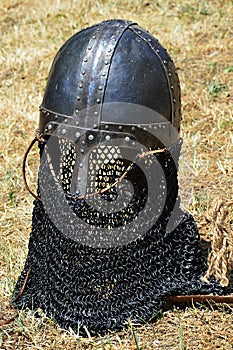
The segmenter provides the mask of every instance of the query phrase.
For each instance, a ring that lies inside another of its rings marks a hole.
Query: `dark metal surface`
[[[106,88],[109,69],[115,49],[124,31],[127,29],[131,22],[120,20],[118,21],[105,21],[100,24],[86,29],[76,34],[67,41],[58,52],[51,68],[43,101],[42,106],[58,114],[63,114],[69,116],[77,117],[79,122],[79,126],[93,128],[94,125],[99,125],[101,118],[101,111],[105,89]],[[85,112],[80,119],[79,112],[85,109]],[[89,107],[95,106],[92,110],[91,115],[89,115]],[[42,131],[44,126],[41,126]]]
[[[43,132],[46,124],[56,116],[60,121],[65,120],[61,116],[76,117],[80,127],[96,128],[101,122],[134,125],[141,124],[160,123],[155,115],[149,114],[145,116],[128,113],[127,107],[123,110],[108,111],[108,103],[120,102],[137,104],[151,109],[173,124],[178,131],[181,117],[180,104],[180,93],[179,80],[172,59],[156,38],[137,25],[129,21],[117,20],[111,20],[83,30],[72,37],[64,44],[58,52],[51,68],[42,104],[42,111],[40,119],[40,131]],[[79,114],[83,109],[86,113]]]
[[[57,53],[51,68],[42,104],[40,108],[40,132],[50,135],[53,128],[52,123],[60,123],[64,125],[59,136],[66,138],[66,134],[72,127],[75,141],[79,149],[83,149],[82,144],[89,145],[76,135],[81,135],[88,130],[93,130],[91,138],[97,134],[95,130],[104,128],[110,132],[118,128],[118,138],[125,138],[125,134],[129,132],[129,138],[149,148],[167,147],[173,144],[178,140],[181,115],[180,108],[180,93],[179,80],[172,59],[155,37],[133,22],[121,20],[110,20],[83,30],[70,38]],[[85,196],[88,176],[88,160],[84,158],[84,149],[82,154],[77,154],[74,172],[80,180],[71,188]],[[142,130],[146,130],[153,135],[148,138],[147,134]],[[79,163],[83,165],[82,169],[79,168]],[[130,148],[129,142],[125,147]]]

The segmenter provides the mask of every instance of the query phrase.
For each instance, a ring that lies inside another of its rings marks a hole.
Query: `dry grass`
[[[21,173],[22,156],[34,133],[38,119],[38,107],[41,102],[49,67],[56,52],[63,42],[81,28],[108,18],[124,18],[134,20],[152,32],[171,53],[179,70],[183,96],[183,117],[182,134],[185,139],[187,151],[192,164],[192,172],[194,187],[190,209],[198,223],[202,235],[206,237],[211,236],[211,227],[206,219],[210,214],[213,202],[221,197],[226,201],[233,198],[232,168],[233,164],[233,80],[232,42],[233,32],[233,2],[228,0],[200,1],[195,0],[187,1],[158,0],[154,1],[127,0],[111,1],[48,0],[34,1],[30,0],[8,1],[2,0],[0,4],[0,32],[2,40],[0,50],[0,80],[1,94],[0,98],[1,118],[0,130],[1,134],[1,177],[0,190],[2,195],[0,226],[1,233],[0,242],[1,255],[0,290],[0,319],[9,318],[16,311],[9,308],[9,300],[16,280],[22,268],[27,251],[28,236],[30,232],[32,204],[33,200],[24,189]],[[142,326],[129,325],[124,331],[101,338],[80,338],[76,335],[62,330],[45,318],[35,318],[32,312],[21,312],[12,323],[2,326],[0,337],[0,349],[170,349],[221,349],[226,350],[233,349],[232,308],[223,305],[218,307],[211,305],[207,307],[194,305],[183,310],[176,308],[166,312],[156,322]],[[35,186],[38,160],[35,149],[30,161],[29,180]],[[228,223],[233,223],[232,207],[228,217]]]

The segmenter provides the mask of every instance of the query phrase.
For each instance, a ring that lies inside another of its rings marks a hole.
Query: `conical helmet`
[[[197,228],[192,216],[179,210],[179,201],[177,175],[181,141],[179,135],[181,115],[180,88],[178,76],[172,59],[156,38],[135,23],[122,20],[109,20],[82,30],[73,36],[60,48],[52,64],[40,110],[39,130],[42,135],[39,142],[41,158],[39,176],[38,197],[35,201],[28,255],[24,269],[17,283],[12,303],[20,308],[40,308],[64,328],[85,333],[85,329],[94,334],[120,329],[130,319],[136,322],[147,321],[159,312],[168,295],[179,293],[183,294],[208,293],[219,288],[214,282],[206,285],[199,280],[203,270]]]

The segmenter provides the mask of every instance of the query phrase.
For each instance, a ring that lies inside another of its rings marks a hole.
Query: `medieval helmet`
[[[156,38],[133,22],[120,20],[109,20],[81,31],[70,38],[59,50],[52,64],[43,101],[40,107],[41,112],[40,119],[40,131],[45,133],[47,123],[53,121],[64,122],[66,118],[75,118],[80,128],[87,128],[91,129],[111,127],[111,124],[118,125],[119,131],[124,132],[124,125],[131,125],[131,134],[137,134],[136,130],[132,130],[133,126],[142,125],[147,129],[160,121],[156,116],[160,115],[164,118],[163,122],[168,121],[179,131],[181,118],[180,87],[178,76],[172,59]],[[142,105],[158,113],[157,114],[139,115],[127,115],[125,110],[123,114],[117,108],[108,113],[108,104],[113,102]],[[86,113],[79,114],[83,109]]]
[[[51,68],[42,104],[40,108],[40,131],[43,135],[54,136],[50,141],[50,147],[55,151],[51,157],[56,159],[53,166],[56,170],[56,164],[62,164],[63,170],[58,170],[57,177],[64,169],[64,161],[58,160],[57,154],[75,152],[75,164],[69,166],[69,171],[72,167],[72,176],[63,173],[62,185],[63,189],[73,195],[78,193],[79,197],[89,196],[96,192],[101,191],[105,199],[112,202],[116,197],[116,189],[113,185],[116,181],[116,177],[112,174],[120,171],[122,175],[142,150],[146,151],[174,145],[178,141],[181,115],[179,78],[172,60],[166,51],[155,38],[135,23],[121,20],[110,20],[84,30],[76,34],[65,43],[58,52]],[[150,206],[158,206],[158,217],[165,204],[165,191],[161,191],[155,195],[154,190],[149,189],[156,201],[152,200]],[[122,191],[122,200],[109,207],[109,203],[102,203],[102,211],[118,211],[118,221],[123,212],[118,209],[125,201],[125,187]],[[177,196],[177,188],[172,181],[166,181],[163,170],[157,181],[149,175],[150,183],[155,185],[159,182],[173,183],[172,191],[173,207]],[[96,230],[96,226],[103,228],[103,214],[100,220],[92,220]],[[157,167],[154,163],[149,170],[158,175],[159,171],[152,168]],[[116,223],[112,217],[108,215],[107,224],[109,229],[110,221]],[[126,240],[131,240],[137,236],[130,235],[128,231]],[[147,185],[140,187],[141,192],[148,191]],[[90,225],[88,225],[88,237],[94,238],[90,234]],[[161,197],[163,204],[157,202],[157,197]],[[135,218],[135,207],[130,218]],[[140,184],[143,178],[139,176],[137,180]],[[67,151],[60,151],[61,147],[65,147]],[[166,187],[166,196],[170,189]],[[98,201],[95,196],[95,208]],[[150,212],[154,222],[154,213]],[[59,218],[59,222],[64,223],[64,220]],[[152,224],[147,219],[148,227]],[[177,159],[173,153],[172,160]],[[48,207],[54,206],[50,201]],[[140,173],[134,171],[133,176]],[[130,220],[127,213],[127,222]],[[65,138],[69,143],[64,143]],[[103,245],[103,241],[98,244]]]
[[[181,116],[179,79],[172,59],[156,38],[135,23],[122,20],[109,20],[82,30],[70,38],[59,50],[52,64],[40,112],[39,129],[44,138],[39,143],[41,158],[38,195],[33,212],[33,226],[29,244],[29,251],[25,267],[18,281],[12,303],[19,307],[41,308],[63,327],[77,329],[86,325],[90,333],[101,333],[111,329],[119,329],[130,318],[139,322],[149,319],[159,311],[167,295],[177,293],[188,293],[208,292],[218,287],[210,283],[207,287],[200,280],[203,269],[196,226],[191,215],[179,212],[179,220],[175,218],[172,230],[165,230],[178,201],[177,166],[181,144],[179,133]],[[24,282],[28,270],[30,274],[24,292],[18,297],[20,289]],[[123,180],[128,180],[133,186],[120,186]]]

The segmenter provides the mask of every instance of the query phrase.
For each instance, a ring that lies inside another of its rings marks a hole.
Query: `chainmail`
[[[179,210],[172,230],[166,230],[174,206],[178,201],[177,165],[181,142],[179,141],[164,154],[157,154],[150,157],[156,157],[162,167],[166,177],[167,189],[166,202],[156,221],[144,235],[126,244],[107,248],[93,248],[64,235],[53,223],[45,210],[43,202],[35,199],[32,220],[32,230],[29,241],[28,254],[23,271],[17,282],[11,304],[19,308],[41,309],[61,326],[66,329],[72,328],[76,332],[85,336],[85,326],[91,334],[103,334],[110,330],[116,331],[122,328],[130,318],[131,322],[142,323],[152,319],[163,309],[168,295],[206,294],[215,293],[221,295],[226,293],[226,289],[221,287],[212,279],[208,285],[200,280],[206,269],[201,252],[200,237],[194,220],[192,216]],[[84,220],[91,220],[93,226],[104,227],[110,223],[112,226],[123,226],[136,217],[140,210],[144,208],[147,191],[146,181],[138,166],[133,165],[127,175],[128,180],[133,184],[134,194],[128,205],[123,210],[125,215],[118,211],[109,218],[107,214],[97,215],[95,210],[82,199],[69,193],[70,187],[70,175],[74,166],[75,149],[71,146],[67,148],[60,140],[60,150],[63,157],[57,170],[57,174],[70,207],[75,214]],[[125,171],[129,165],[115,149],[114,155],[98,168],[96,186],[101,189],[104,181],[111,183]],[[114,187],[103,193],[103,197],[111,203],[117,195]],[[47,185],[46,193],[48,197],[54,195],[55,186]],[[29,268],[31,271],[22,295],[18,298]],[[64,224],[69,226],[69,216]],[[48,179],[41,179],[45,186]],[[149,157],[146,161],[150,165]],[[42,153],[43,145],[40,145]]]

